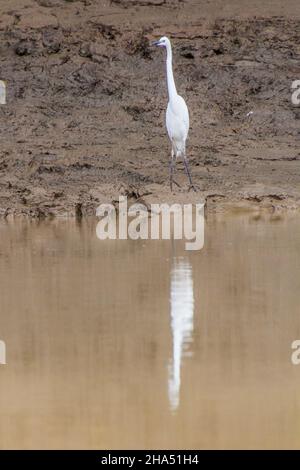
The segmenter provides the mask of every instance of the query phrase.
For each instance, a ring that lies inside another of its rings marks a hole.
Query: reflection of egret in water
[[[181,373],[181,363],[183,355],[186,353],[188,344],[192,342],[194,306],[194,295],[193,288],[192,269],[191,265],[187,259],[182,257],[175,257],[173,263],[171,274],[170,297],[170,307],[171,325],[173,341],[173,355],[169,373],[169,399],[171,408],[174,412],[178,408],[180,395]]]

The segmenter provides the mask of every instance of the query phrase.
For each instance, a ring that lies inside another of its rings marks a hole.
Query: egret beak
[[[150,44],[152,46],[159,46],[160,45],[160,41],[158,40],[159,41],[155,41]]]

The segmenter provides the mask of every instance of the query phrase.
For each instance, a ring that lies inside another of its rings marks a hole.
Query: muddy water
[[[95,237],[95,222],[80,223],[59,221],[38,223],[20,222],[0,225],[0,313],[0,338],[7,343],[7,365],[0,365],[0,448],[300,448],[300,366],[291,365],[291,341],[300,338],[300,224],[298,216],[289,217],[229,215],[207,220],[205,248],[198,252],[186,252],[181,244],[164,241],[100,241]]]

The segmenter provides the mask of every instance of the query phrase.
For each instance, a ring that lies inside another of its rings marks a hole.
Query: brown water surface
[[[209,219],[206,224],[205,248],[198,252],[186,252],[182,243],[169,241],[98,241],[95,232],[96,221],[78,223],[70,221],[0,223],[0,339],[6,342],[8,364],[0,366],[0,448],[95,448],[300,448],[300,367],[291,364],[291,342],[300,338],[300,223],[298,215],[282,217],[243,215],[227,215]]]

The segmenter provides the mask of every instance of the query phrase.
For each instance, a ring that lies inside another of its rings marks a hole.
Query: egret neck
[[[171,44],[169,43],[168,42],[166,46],[167,54],[166,66],[167,70],[167,84],[168,88],[169,102],[177,96],[177,92],[174,79],[172,65],[172,51]]]

